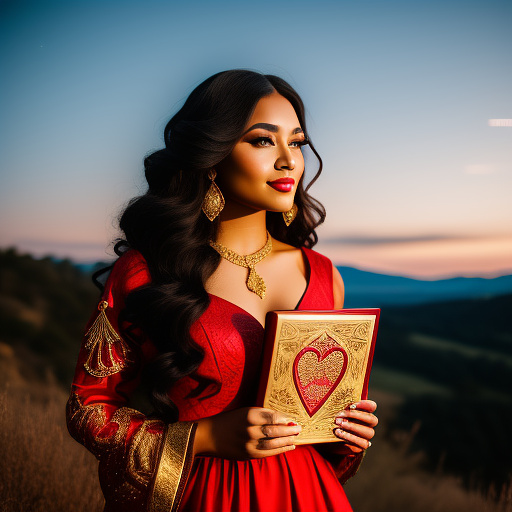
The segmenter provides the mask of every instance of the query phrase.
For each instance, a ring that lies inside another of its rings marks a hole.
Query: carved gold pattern
[[[290,416],[302,426],[302,431],[296,438],[296,444],[340,441],[334,434],[334,418],[337,413],[351,403],[359,400],[362,393],[375,322],[375,315],[322,315],[313,313],[309,315],[296,315],[283,313],[278,316],[275,344],[263,406],[278,410]],[[311,418],[301,401],[293,379],[293,361],[299,352],[317,339],[328,344],[335,343],[342,347],[347,355],[347,367],[344,375],[337,386],[317,412]]]
[[[125,368],[128,362],[127,357],[128,348],[123,340],[112,326],[107,317],[105,311],[109,306],[107,301],[101,301],[98,306],[99,314],[87,332],[85,336],[87,340],[85,347],[89,354],[84,366],[88,373],[92,375],[100,378],[109,376],[119,372]],[[121,359],[116,361],[113,352],[114,345]]]

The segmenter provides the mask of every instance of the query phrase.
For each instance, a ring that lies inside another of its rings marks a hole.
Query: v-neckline
[[[307,253],[302,246],[301,249],[306,269],[306,286],[302,295],[294,309],[295,311],[299,308],[303,301],[309,289],[312,273],[311,264]],[[256,321],[263,331],[266,327],[251,313],[240,306],[224,298],[214,294],[207,292],[209,296],[214,298],[219,299],[227,303],[241,311]]]

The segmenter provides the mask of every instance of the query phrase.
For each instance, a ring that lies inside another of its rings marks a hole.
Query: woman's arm
[[[175,510],[179,504],[180,492],[193,459],[192,450],[195,427],[194,423],[180,422],[168,425],[159,420],[149,418],[127,406],[130,398],[140,382],[141,369],[157,352],[150,340],[141,340],[140,344],[122,337],[118,320],[119,312],[124,308],[124,299],[131,290],[148,282],[147,269],[136,256],[135,251],[130,251],[118,260],[108,279],[98,310],[93,314],[81,347],[70,397],[67,404],[67,423],[70,434],[94,454],[99,460],[100,481],[106,500],[108,510],[128,512]]]
[[[301,430],[301,426],[281,413],[270,409],[255,407],[237,409],[199,420],[194,443],[194,454],[207,454],[220,457],[239,460],[253,458],[262,458],[295,449],[294,441],[295,437]]]

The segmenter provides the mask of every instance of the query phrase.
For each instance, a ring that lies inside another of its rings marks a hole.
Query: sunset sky
[[[512,120],[512,2],[494,0],[278,1],[274,2],[204,1],[18,1],[0,1],[0,248],[14,246],[37,255],[51,254],[83,261],[110,258],[117,214],[131,197],[145,191],[141,161],[147,153],[163,146],[163,126],[197,84],[215,72],[232,68],[246,68],[279,75],[291,83],[301,95],[307,108],[309,133],[324,161],[324,172],[311,191],[327,208],[327,222],[320,228],[318,249],[338,264],[386,273],[429,278],[463,275],[482,276],[512,273],[512,123],[489,120]],[[317,163],[308,158],[310,176]]]

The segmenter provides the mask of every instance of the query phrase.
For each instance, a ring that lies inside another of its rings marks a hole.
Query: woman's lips
[[[281,178],[276,180],[267,182],[267,184],[276,190],[283,192],[288,192],[292,190],[295,183],[295,180],[292,178]]]

